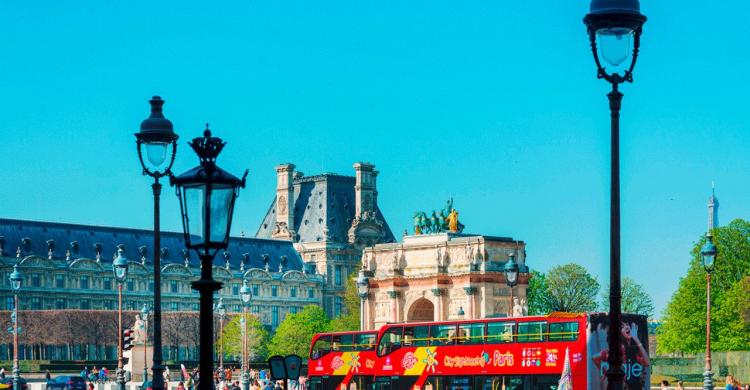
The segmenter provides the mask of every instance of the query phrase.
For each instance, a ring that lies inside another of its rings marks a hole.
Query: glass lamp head
[[[251,302],[252,294],[252,290],[249,286],[247,280],[243,280],[243,285],[240,289],[240,295],[242,302],[246,305]]]
[[[150,314],[150,309],[149,307],[145,302],[141,310],[141,319],[145,321],[146,320],[147,320]]]
[[[511,253],[506,264],[504,268],[504,272],[506,277],[506,281],[509,286],[512,287],[516,285],[519,271],[519,267],[515,260],[515,254]]]
[[[123,283],[127,277],[128,269],[128,261],[123,255],[124,251],[122,248],[118,248],[117,256],[113,262],[113,272],[116,279],[118,283]]]
[[[166,174],[170,171],[176,148],[176,142],[178,135],[174,132],[172,123],[164,117],[162,109],[164,102],[159,96],[154,96],[149,102],[151,106],[151,115],[146,119],[141,122],[140,131],[135,134],[139,157],[145,173],[160,176]],[[142,148],[145,144],[146,161],[143,160],[143,153]],[[168,156],[168,151],[170,143],[172,146],[172,155]],[[166,160],[170,161],[169,165],[165,166]]]
[[[599,76],[613,82],[632,81],[632,73],[639,50],[642,27],[647,18],[640,11],[640,5],[638,0],[592,0],[590,4],[590,11],[584,18],[598,71]],[[630,63],[624,62],[630,57]]]
[[[23,276],[21,272],[17,270],[17,265],[15,265],[14,264],[13,271],[9,276],[9,278],[12,290],[16,292],[20,290],[23,282]]]
[[[710,273],[713,270],[717,253],[717,249],[713,242],[712,236],[709,232],[706,236],[706,241],[701,250],[702,264],[705,270]]]
[[[369,279],[367,278],[363,269],[361,269],[358,274],[358,276],[355,283],[356,283],[358,294],[363,299],[367,297],[369,292]]]
[[[215,310],[219,316],[222,321],[225,318],[226,314],[226,309],[224,305],[223,304],[223,300],[224,299],[220,298],[219,301],[216,306]]]

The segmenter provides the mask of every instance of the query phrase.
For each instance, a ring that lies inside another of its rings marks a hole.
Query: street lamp
[[[640,5],[638,0],[592,0],[590,4],[590,12],[584,19],[597,70],[597,78],[602,78],[611,84],[612,90],[608,95],[611,114],[611,170],[610,213],[610,273],[608,347],[610,351],[620,351],[621,297],[620,254],[620,191],[619,168],[619,122],[621,103],[623,95],[618,88],[622,82],[633,82],[633,71],[639,52],[642,27],[646,20],[645,16],[640,13]],[[622,389],[624,375],[621,353],[610,353],[608,358],[609,368],[607,375],[609,389]],[[629,56],[630,62],[624,63]],[[604,59],[605,63],[600,60],[600,56]]]
[[[509,317],[513,317],[513,289],[518,281],[519,267],[515,260],[515,253],[511,252],[503,270],[505,275],[506,282],[509,287],[510,291]]]
[[[143,379],[144,384],[148,379],[148,372],[147,355],[148,333],[148,319],[152,311],[145,302],[141,310],[141,317],[144,322],[144,331],[145,335],[144,344],[144,358]]]
[[[122,315],[122,308],[123,284],[127,278],[128,268],[128,260],[123,255],[124,250],[122,248],[118,248],[117,256],[113,262],[113,271],[118,287],[118,360],[118,366],[116,376],[118,387],[119,390],[125,390],[125,376],[123,366],[123,338]]]
[[[23,275],[18,270],[16,265],[14,265],[13,271],[9,276],[9,278],[14,295],[14,310],[12,315],[13,331],[14,354],[13,359],[13,390],[20,390],[20,373],[18,355],[18,335],[19,331],[18,322],[18,311],[19,301],[18,294],[21,288],[23,281]]]
[[[364,269],[360,269],[358,276],[356,280],[356,284],[359,296],[361,301],[360,306],[360,330],[365,330],[365,301],[367,300],[369,293],[369,279],[366,277]]]
[[[221,289],[222,284],[213,279],[212,270],[213,258],[218,251],[227,248],[234,204],[240,188],[244,188],[247,170],[241,180],[217,166],[215,161],[225,144],[219,137],[212,137],[210,129],[206,129],[203,137],[195,138],[189,143],[200,159],[200,165],[177,177],[170,177],[170,184],[175,186],[180,203],[185,243],[187,248],[195,250],[199,255],[201,263],[201,276],[199,280],[192,282],[192,288],[200,292],[200,356],[199,371],[201,380],[199,384],[199,390],[211,390],[213,386],[211,379],[213,375],[213,293]]]
[[[220,298],[218,303],[215,308],[215,310],[219,317],[219,336],[220,340],[219,349],[219,367],[222,371],[222,377],[223,375],[223,343],[224,339],[223,336],[223,323],[226,317],[226,309],[223,303],[222,297]]]
[[[702,264],[706,272],[707,289],[706,334],[706,353],[704,379],[704,390],[712,390],[714,387],[712,376],[710,340],[711,333],[710,329],[711,317],[710,318],[711,300],[710,290],[711,282],[711,274],[713,270],[715,260],[717,253],[717,249],[713,242],[713,238],[711,232],[709,231],[706,236],[706,241],[701,250]]]
[[[153,377],[152,386],[153,390],[164,390],[162,344],[161,333],[161,298],[160,265],[160,195],[162,186],[158,180],[165,176],[172,177],[171,169],[176,155],[176,151],[178,135],[174,133],[172,123],[164,117],[162,110],[164,102],[159,96],[154,96],[149,102],[151,106],[151,116],[141,122],[140,131],[135,134],[138,156],[143,169],[143,175],[151,176],[154,180],[152,187],[154,199],[154,256],[153,260],[154,278],[154,295],[153,320],[154,334],[152,367]],[[142,149],[146,148],[146,160],[144,161]]]
[[[247,317],[248,307],[252,298],[252,290],[248,284],[247,280],[243,280],[243,285],[240,289],[240,295],[243,305],[243,317],[241,317],[243,350],[242,351],[243,356],[241,382],[242,380],[243,390],[249,390],[250,383],[249,368],[249,356],[247,334]]]

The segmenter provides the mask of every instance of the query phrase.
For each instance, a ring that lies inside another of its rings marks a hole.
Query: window
[[[342,268],[340,265],[336,265],[335,268],[335,285],[337,286],[341,286],[342,284]]]
[[[296,314],[298,312],[298,308],[294,306],[290,307],[290,313],[292,314]]]
[[[355,350],[360,351],[370,351],[374,350],[376,341],[377,335],[373,333],[367,333],[363,334],[359,334],[355,335]]]
[[[112,288],[112,280],[109,278],[104,278],[103,281],[103,289],[106,290],[111,290]]]
[[[256,314],[260,313],[260,305],[253,305],[252,308],[252,313]]]
[[[336,296],[335,299],[334,313],[335,317],[339,317],[342,313],[343,307],[343,298],[339,296]]]
[[[259,285],[255,284],[253,284],[252,287],[252,293],[254,297],[260,296],[259,295]]]
[[[430,345],[448,345],[453,344],[456,337],[456,325],[433,325],[430,329]]]
[[[32,297],[31,300],[31,309],[34,310],[41,310],[41,299],[38,297]]]
[[[353,335],[349,334],[342,335],[332,335],[332,344],[331,344],[333,352],[349,352],[354,350],[353,345]]]
[[[14,297],[10,296],[12,297],[6,297],[6,310],[13,310],[14,308]]]
[[[172,280],[171,282],[170,280],[170,292],[173,293],[177,293],[178,291],[178,283],[176,280]]]
[[[458,344],[480,344],[484,343],[484,338],[485,334],[484,323],[470,323],[468,324],[463,324],[459,325],[458,338]]]
[[[65,288],[65,276],[61,274],[57,274],[56,276],[55,274],[55,287],[58,288]]]
[[[578,322],[567,322],[563,323],[549,323],[549,341],[574,341],[578,339]]]
[[[297,288],[295,287],[290,287],[290,297],[295,298],[297,297]]]
[[[271,295],[272,297],[276,297],[278,293],[278,292],[277,286],[271,286]]]
[[[517,342],[527,342],[544,341],[544,334],[546,326],[546,322],[519,322],[518,325],[518,331]]]
[[[489,322],[487,328],[487,343],[508,343],[513,341],[513,336],[515,324],[511,322]]]
[[[315,293],[313,288],[308,288],[308,298],[311,299],[315,298]]]
[[[191,310],[194,311],[199,311],[199,303],[192,303],[191,306]]]
[[[279,307],[277,306],[273,306],[272,309],[272,326],[275,328],[279,323]]]
[[[135,290],[134,285],[134,281],[132,280],[127,280],[126,285],[127,291],[133,291]]]
[[[331,335],[325,335],[318,338],[313,345],[311,352],[311,359],[317,359],[321,357],[330,352],[331,348]]]
[[[408,326],[404,328],[403,342],[405,346],[427,346],[429,338],[428,332],[429,330],[428,326]]]
[[[112,300],[105,300],[104,303],[104,308],[107,310],[114,310],[115,306],[115,302]]]
[[[83,289],[88,289],[89,287],[89,280],[88,276],[84,276],[86,275],[80,277],[80,288]]]
[[[401,347],[402,343],[402,335],[403,327],[397,326],[386,330],[381,338],[379,343],[377,352],[378,356],[383,356],[388,354]]]
[[[80,302],[80,309],[85,310],[89,310],[90,308],[90,301],[87,299],[82,299]]]
[[[57,298],[56,300],[55,298],[55,309],[60,310],[66,309],[65,308],[65,299],[61,298]]]
[[[179,311],[179,303],[177,302],[171,302],[170,307],[171,311]]]
[[[34,287],[40,287],[41,285],[41,278],[39,274],[32,274],[31,277],[31,286]]]
[[[235,296],[239,295],[239,293],[240,285],[237,283],[233,283],[232,286],[232,295]]]

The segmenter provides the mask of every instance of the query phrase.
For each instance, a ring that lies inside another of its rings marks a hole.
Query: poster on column
[[[650,389],[650,362],[648,352],[648,330],[646,317],[642,315],[629,314],[623,313],[620,328],[620,353],[622,357],[625,384],[624,388],[630,390]],[[592,313],[589,317],[587,333],[588,333],[588,381],[590,390],[607,390],[607,380],[606,373],[609,367],[608,360],[610,354],[607,333],[609,329],[609,319],[607,313]]]

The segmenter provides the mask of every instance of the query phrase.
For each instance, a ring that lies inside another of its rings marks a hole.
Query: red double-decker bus
[[[365,332],[352,332],[324,333],[315,335],[312,342],[308,364],[308,390],[350,390],[371,389],[375,372],[375,368],[377,357],[375,351],[377,332],[372,330]]]
[[[606,313],[587,314],[553,313],[546,316],[421,323],[386,324],[378,331],[377,358],[373,390],[518,390],[557,389],[563,371],[566,350],[569,356],[571,382],[574,389],[605,389],[608,350],[606,341],[607,319]],[[627,389],[644,389],[649,385],[649,369],[646,320],[644,316],[624,315],[621,330],[623,337],[622,352]]]

